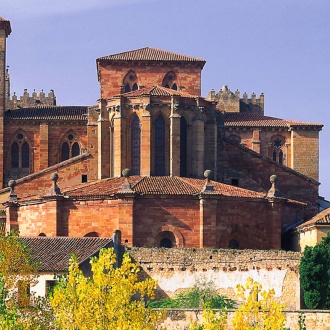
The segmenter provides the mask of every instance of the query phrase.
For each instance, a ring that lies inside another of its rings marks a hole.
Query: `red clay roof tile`
[[[291,120],[287,120],[273,117],[264,116],[256,114],[248,113],[225,113],[224,116],[225,126],[228,127],[286,127],[288,128],[294,126],[314,126],[319,128],[323,128],[323,125],[316,123],[295,121]]]
[[[145,195],[197,195],[201,192],[205,184],[205,180],[189,178],[175,177],[148,177],[132,176],[128,178],[128,180],[134,193]],[[89,183],[81,184],[73,188],[66,188],[61,191],[70,197],[78,197],[107,196],[118,193],[124,181],[125,177],[117,177],[115,178],[105,179]],[[235,197],[264,198],[266,193],[261,193],[221,183],[212,180],[210,184],[215,188],[212,194]]]
[[[14,110],[9,110],[5,112],[5,119],[10,120],[14,119],[15,120],[83,120],[87,121],[87,106],[39,106],[41,107],[25,108]]]
[[[153,86],[149,87],[145,87],[141,89],[114,96],[114,98],[118,98],[123,95],[124,96],[130,98],[140,97],[145,96],[160,96],[165,97],[178,96],[188,98],[200,98],[200,97],[196,95],[192,95],[184,92],[171,89],[161,86]]]
[[[33,261],[36,261],[41,263],[40,271],[65,271],[68,267],[70,258],[73,253],[76,254],[79,264],[87,260],[92,256],[99,252],[100,249],[113,246],[113,242],[112,238],[84,237],[85,238],[62,237],[21,237],[25,244],[30,250]]]
[[[144,48],[138,49],[106,56],[98,58],[97,61],[107,60],[116,61],[169,61],[174,62],[172,61],[178,62],[176,61],[183,62],[200,62],[204,65],[206,61],[201,58],[197,58],[190,56],[183,55],[171,52],[150,47],[146,47]]]

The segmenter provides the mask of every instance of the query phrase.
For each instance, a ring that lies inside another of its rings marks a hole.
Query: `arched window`
[[[177,79],[176,75],[173,71],[167,73],[163,80],[162,85],[164,87],[175,90],[178,90]]]
[[[280,164],[284,164],[284,154],[282,149],[284,145],[284,138],[280,137],[275,137],[272,142],[272,159]]]
[[[30,166],[30,155],[29,146],[27,142],[24,142],[22,146],[22,168],[29,168]]]
[[[69,159],[73,157],[79,156],[80,154],[81,149],[79,144],[77,141],[77,136],[74,135],[74,133],[67,133],[63,139],[62,138],[61,153],[61,161],[64,161]]]
[[[74,142],[72,146],[72,157],[78,156],[80,153],[80,148],[78,143],[76,142]]]
[[[19,146],[17,142],[14,142],[11,147],[11,167],[14,168],[18,168],[19,166]]]
[[[27,173],[28,173],[30,168],[30,147],[27,141],[25,136],[21,133],[18,133],[15,137],[14,141],[12,143],[10,150],[10,160],[11,168],[14,169],[26,169],[22,172]]]
[[[230,249],[239,249],[239,244],[237,240],[233,239],[232,238],[229,242],[228,247]]]
[[[156,240],[159,247],[166,248],[171,248],[176,246],[176,240],[174,235],[173,232],[169,231],[164,231],[158,234]]]
[[[185,117],[181,115],[180,122],[180,176],[182,177],[186,177],[187,175],[187,121]]]
[[[136,90],[138,90],[138,81],[136,73],[132,70],[130,70],[125,76],[123,80],[124,92],[125,93],[130,92]]]
[[[134,116],[134,117],[131,123],[131,170],[133,175],[140,175],[141,152],[141,133],[140,120],[138,116]]]
[[[165,174],[165,122],[164,118],[160,115],[159,114],[155,121],[155,172],[154,170],[155,176],[164,176]]]
[[[66,142],[64,142],[62,146],[61,161],[64,161],[69,159],[70,157],[70,151],[69,144]]]

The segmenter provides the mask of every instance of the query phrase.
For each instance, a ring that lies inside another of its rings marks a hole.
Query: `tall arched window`
[[[187,121],[185,117],[181,115],[180,122],[180,176],[182,177],[186,177],[187,175]]]
[[[62,145],[61,161],[64,161],[69,159],[70,157],[70,151],[69,144],[66,142],[65,141]]]
[[[124,92],[125,93],[136,90],[138,90],[138,81],[136,73],[132,70],[130,70],[125,76],[123,80]]]
[[[11,147],[11,167],[14,168],[18,168],[19,166],[19,146],[17,142],[13,142],[12,146]]]
[[[10,149],[10,160],[11,168],[14,169],[28,169],[23,171],[24,173],[28,173],[30,168],[30,147],[27,141],[25,136],[21,133],[18,133],[15,137]]]
[[[69,159],[80,155],[80,146],[77,140],[79,138],[72,133],[67,133],[62,140],[61,149],[61,161],[64,161]]]
[[[131,170],[133,175],[140,175],[141,152],[141,133],[140,120],[138,116],[134,116],[134,117],[131,123]]]
[[[277,137],[273,139],[272,144],[272,156],[273,160],[281,164],[283,164],[284,158],[284,154],[282,149],[284,145],[284,138],[280,137]]]
[[[178,90],[177,79],[176,75],[173,71],[167,73],[163,80],[162,85],[164,87],[175,90]]]
[[[22,146],[22,168],[29,168],[30,166],[30,150],[29,146],[27,142],[24,142]]]
[[[80,153],[80,148],[78,143],[76,142],[74,142],[72,146],[72,157],[78,156]]]
[[[165,122],[164,118],[160,115],[159,114],[155,121],[155,171],[155,176],[164,176],[165,174]]]

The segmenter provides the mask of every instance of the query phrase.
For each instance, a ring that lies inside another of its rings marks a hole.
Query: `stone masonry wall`
[[[178,293],[193,287],[196,282],[212,282],[218,292],[236,300],[236,285],[244,284],[249,277],[261,283],[264,290],[275,288],[275,300],[285,303],[287,309],[295,310],[300,308],[300,288],[298,274],[298,268],[300,260],[300,253],[277,250],[270,250],[266,251],[258,250],[191,249],[161,249],[131,248],[129,253],[133,259],[142,266],[141,278],[152,278],[158,281],[157,297],[171,297]]]
[[[286,317],[287,321],[285,326],[291,330],[299,330],[298,322],[299,318],[301,312],[303,312],[306,318],[305,323],[306,329],[311,330],[328,330],[330,322],[330,315],[329,311],[325,311],[315,310],[314,311],[306,310],[298,311],[284,310]],[[161,324],[168,330],[185,330],[189,329],[189,324],[194,321],[201,322],[202,318],[202,310],[181,310],[175,309],[167,311],[167,316],[166,320]],[[229,311],[227,315],[227,321],[230,329],[232,329],[231,324],[231,320],[234,315],[234,311]]]

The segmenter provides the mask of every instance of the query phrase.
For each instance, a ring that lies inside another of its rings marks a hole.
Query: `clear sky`
[[[246,92],[249,96],[254,92],[258,95],[265,93],[265,115],[303,121],[323,123],[324,127],[320,135],[320,194],[330,200],[330,176],[327,172],[330,164],[330,117],[327,112],[330,82],[330,0],[134,0],[1,0],[0,15],[11,21],[12,33],[8,39],[7,57],[11,78],[11,92],[21,96],[25,87],[31,94],[34,88],[38,93],[42,88],[47,93],[54,88],[58,105],[94,105],[99,96],[99,85],[97,80],[95,58],[107,55],[149,46],[187,55],[204,58],[207,62],[202,73],[202,95],[206,96],[212,87],[217,91],[225,84],[233,91],[238,90],[242,93]]]

